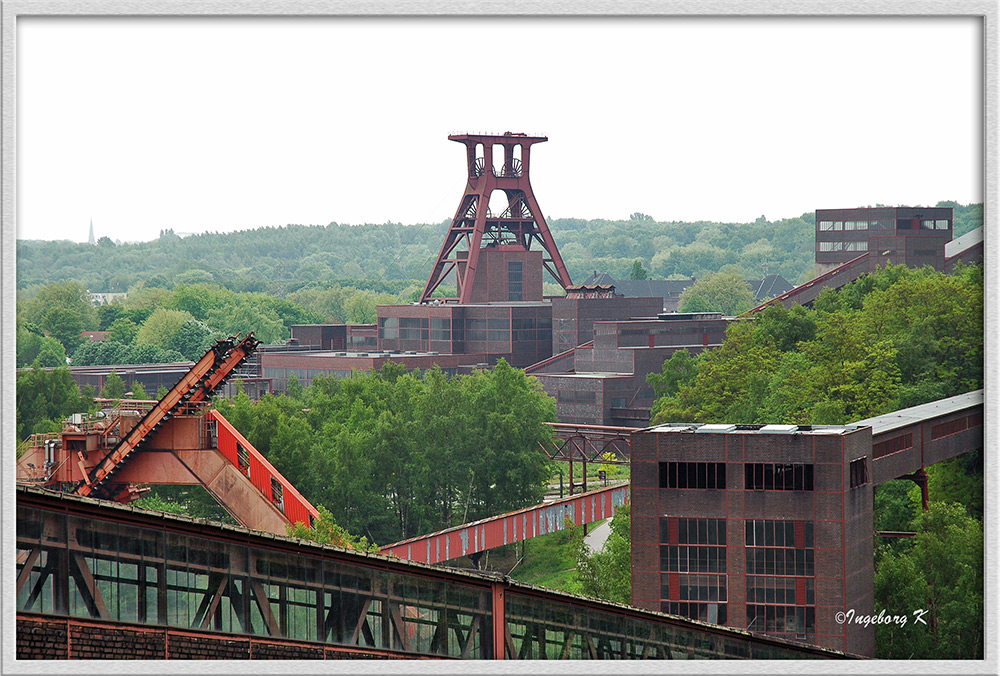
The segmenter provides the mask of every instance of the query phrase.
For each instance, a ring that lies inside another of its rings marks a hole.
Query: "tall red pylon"
[[[501,135],[475,134],[448,135],[450,140],[466,144],[468,180],[466,189],[420,299],[424,303],[453,270],[456,274],[457,296],[440,300],[462,303],[470,303],[481,248],[491,246],[518,246],[527,251],[535,240],[543,251],[543,266],[556,281],[565,288],[571,284],[571,280],[532,191],[529,179],[530,149],[533,144],[546,141],[547,137],[508,132]],[[507,199],[507,207],[499,214],[493,214],[489,208],[491,195],[496,190],[503,190]],[[500,162],[494,164],[494,154]]]

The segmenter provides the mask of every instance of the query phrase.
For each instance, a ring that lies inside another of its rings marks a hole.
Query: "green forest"
[[[50,283],[19,299],[16,318],[17,366],[60,366],[70,357],[74,366],[109,364],[155,363],[198,359],[215,341],[223,337],[252,332],[265,343],[278,344],[289,339],[291,325],[309,323],[375,323],[377,305],[407,302],[409,296],[336,285],[332,287],[305,289],[281,298],[258,292],[236,292],[214,283],[183,283],[168,289],[161,287],[141,287],[130,293],[126,299],[95,307],[91,304],[85,287],[75,280]],[[82,331],[108,331],[107,341],[85,341]]]
[[[451,221],[433,224],[291,225],[225,233],[204,233],[181,238],[168,229],[152,242],[116,244],[104,236],[95,245],[22,239],[17,240],[17,287],[20,295],[54,282],[74,280],[93,292],[130,292],[141,286],[169,288],[182,284],[215,283],[234,292],[256,292],[284,298],[297,291],[314,288],[353,287],[397,295],[413,284],[422,288]],[[701,277],[733,264],[748,279],[778,272],[795,285],[811,278],[813,269],[814,213],[799,216],[770,221],[762,216],[751,223],[661,222],[638,212],[623,220],[552,219],[548,224],[573,280],[578,283],[597,270],[618,279],[627,279],[637,259],[652,279]],[[954,234],[956,238],[982,224],[982,204],[937,203],[954,208]]]
[[[557,419],[555,403],[534,380],[501,360],[493,370],[448,378],[438,368],[418,376],[398,364],[388,363],[379,371],[346,379],[318,378],[307,388],[290,383],[287,395],[267,395],[255,403],[244,394],[217,403],[218,409],[312,504],[326,507],[339,527],[382,545],[541,502],[552,468],[541,446],[551,444],[551,428],[541,423]]]

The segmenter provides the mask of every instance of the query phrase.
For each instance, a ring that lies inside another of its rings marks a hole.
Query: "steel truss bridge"
[[[845,658],[844,653],[520,584],[502,576],[440,568],[387,556],[331,547],[239,527],[225,526],[32,487],[17,487],[16,583],[17,659],[334,659],[355,658],[560,659],[764,659]]]

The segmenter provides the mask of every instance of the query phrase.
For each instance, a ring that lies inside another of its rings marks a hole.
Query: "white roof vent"
[[[763,433],[780,434],[791,434],[798,431],[798,425],[772,424],[768,424],[760,428],[759,432]]]
[[[698,427],[694,432],[701,433],[728,433],[736,431],[737,427],[735,424],[706,424]]]

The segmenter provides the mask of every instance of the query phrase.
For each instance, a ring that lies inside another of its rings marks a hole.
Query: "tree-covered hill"
[[[103,237],[96,246],[62,241],[17,240],[17,289],[28,291],[52,282],[75,280],[94,292],[124,292],[140,284],[170,288],[181,283],[216,283],[236,292],[262,292],[281,297],[299,290],[338,284],[397,294],[411,284],[425,280],[449,225],[447,221],[435,224],[384,224],[270,227],[229,233],[207,233],[180,238],[168,229],[156,241],[118,245]],[[814,214],[769,221],[762,217],[751,223],[660,222],[637,212],[625,220],[553,219],[548,223],[573,280],[579,282],[595,271],[608,273],[616,278],[627,278],[637,259],[653,278],[703,276],[732,264],[750,279],[777,272],[793,283],[805,282],[813,273]],[[940,202],[955,209],[955,237],[982,224],[982,206]]]

